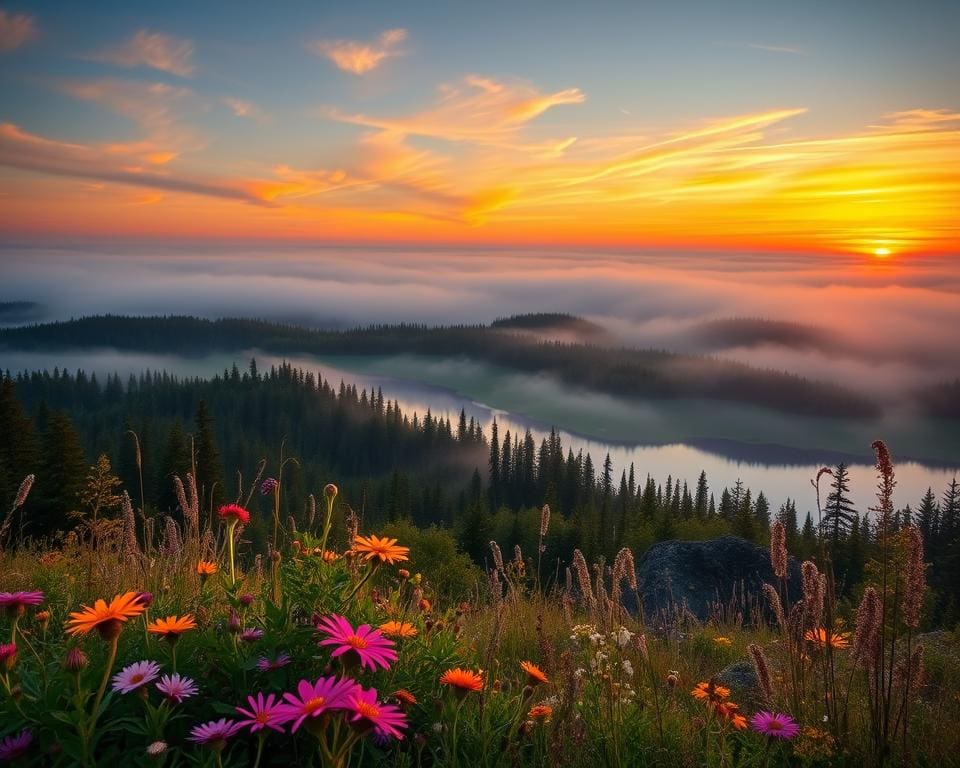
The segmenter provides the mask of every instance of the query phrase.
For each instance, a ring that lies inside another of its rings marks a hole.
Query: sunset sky
[[[127,3],[0,3],[0,237],[21,242],[62,238],[237,239],[339,243],[379,243],[762,250],[880,256],[959,253],[960,238],[960,2],[824,2],[522,3],[502,3]]]

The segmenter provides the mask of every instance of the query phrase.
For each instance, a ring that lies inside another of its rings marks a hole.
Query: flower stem
[[[228,548],[230,571],[231,585],[235,585],[236,581],[234,558],[234,532],[236,524],[236,519],[232,518],[227,528]]]

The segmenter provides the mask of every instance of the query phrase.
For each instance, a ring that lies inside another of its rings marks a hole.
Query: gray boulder
[[[654,544],[637,564],[639,592],[645,616],[654,622],[687,611],[698,619],[739,620],[749,624],[759,616],[770,617],[761,588],[764,582],[776,585],[768,550],[739,537],[724,536],[715,540],[699,542],[670,540]],[[791,558],[788,571],[789,595],[799,598],[801,589],[799,564]]]

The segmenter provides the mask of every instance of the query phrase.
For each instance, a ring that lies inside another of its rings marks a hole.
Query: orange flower
[[[416,697],[409,691],[405,689],[399,689],[391,694],[391,697],[398,701],[401,705],[412,706],[417,703]]]
[[[381,563],[385,562],[392,565],[396,562],[408,560],[409,547],[397,546],[397,539],[384,537],[380,538],[372,534],[370,537],[358,536],[354,539],[353,551],[358,554],[363,555],[363,559],[367,561],[377,558]]]
[[[429,613],[432,609],[432,605],[430,601],[426,598],[421,598],[418,604],[420,610],[425,613]]]
[[[729,637],[721,636],[716,636],[713,640],[716,645],[721,646],[731,646],[732,642]]]
[[[540,683],[545,683],[549,682],[547,675],[535,664],[529,661],[522,661],[520,664],[521,669],[527,673],[530,684],[534,686]]]
[[[113,640],[118,636],[122,628],[122,623],[133,617],[140,615],[147,608],[138,601],[138,592],[130,591],[121,595],[115,596],[108,605],[103,599],[97,600],[93,607],[82,606],[83,610],[70,613],[67,632],[74,635],[85,635],[95,628],[105,640]]]
[[[482,672],[475,672],[470,670],[466,670],[458,667],[454,669],[444,672],[440,679],[440,683],[456,689],[458,693],[463,694],[480,691],[483,687],[483,679]]]
[[[170,616],[164,619],[158,619],[150,623],[147,628],[148,632],[159,635],[165,639],[172,642],[176,640],[179,635],[186,631],[197,628],[195,621],[191,613],[181,617],[174,616]]]
[[[339,555],[335,552],[330,550],[322,550],[322,558],[323,562],[327,563],[331,563],[338,559]],[[315,551],[315,552],[321,548],[317,547]]]
[[[723,686],[717,685],[712,681],[706,682],[699,682],[691,692],[694,697],[701,700],[705,700],[714,703],[719,703],[730,696],[730,689]]]
[[[199,560],[196,567],[196,572],[203,577],[209,576],[217,572],[218,568],[217,564],[215,562]]]
[[[730,723],[736,730],[742,730],[747,728],[747,719],[743,715],[739,713],[739,706],[732,702],[723,702],[716,705],[717,714],[723,719]]]
[[[528,718],[534,720],[539,720],[546,722],[551,718],[553,711],[551,706],[544,704],[538,704],[531,708],[528,713]]]
[[[398,638],[412,638],[417,636],[418,632],[416,628],[410,623],[391,620],[379,626],[380,631],[385,635]]]
[[[821,649],[825,649],[828,645],[835,649],[845,649],[849,647],[849,633],[833,633],[824,627],[820,627],[815,629],[806,631],[804,639],[815,644]]]

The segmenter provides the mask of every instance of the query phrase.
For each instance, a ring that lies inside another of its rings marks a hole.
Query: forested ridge
[[[542,327],[544,322],[566,322],[575,330],[581,321],[561,315],[523,316],[513,324],[500,319],[492,326],[466,326],[378,325],[342,331],[308,329],[304,327],[250,319],[209,320],[192,317],[133,317],[105,315],[0,330],[0,347],[31,350],[108,347],[116,350],[189,355],[256,349],[279,355],[382,355],[405,354],[469,358],[524,372],[546,373],[571,386],[627,398],[703,398],[746,403],[790,413],[852,419],[875,417],[881,408],[867,396],[835,384],[712,357],[687,355],[665,351],[542,340],[514,329]]]
[[[158,371],[123,381],[57,370],[3,376],[0,391],[0,500],[12,499],[24,474],[35,473],[36,487],[15,525],[23,535],[40,538],[70,529],[93,463],[102,455],[132,497],[142,501],[150,516],[181,518],[172,478],[196,472],[204,509],[251,493],[261,459],[267,460],[262,477],[276,475],[284,458],[282,506],[284,516],[303,521],[311,499],[331,477],[338,477],[344,498],[370,524],[410,522],[422,528],[435,525],[447,530],[478,565],[486,562],[489,541],[536,551],[542,503],[552,509],[550,559],[567,564],[574,548],[609,562],[620,547],[629,546],[640,556],[653,542],[672,538],[705,539],[731,532],[765,545],[772,518],[784,521],[791,550],[801,557],[812,554],[822,538],[834,550],[839,583],[845,595],[854,595],[875,544],[866,511],[852,508],[845,466],[835,467],[821,514],[809,499],[786,500],[774,510],[764,493],[737,482],[732,488],[711,488],[706,474],[689,467],[689,477],[653,478],[632,465],[616,478],[609,456],[601,458],[565,449],[555,431],[538,443],[531,433],[501,432],[496,424],[486,434],[476,421],[405,413],[380,391],[367,392],[344,384],[337,387],[284,363],[261,373],[253,360],[247,370],[231,369],[210,379],[178,378]],[[925,536],[938,619],[951,624],[959,618],[956,597],[960,581],[960,486],[956,481],[895,512],[897,526],[914,520]],[[250,531],[255,545],[264,543],[265,503]]]

